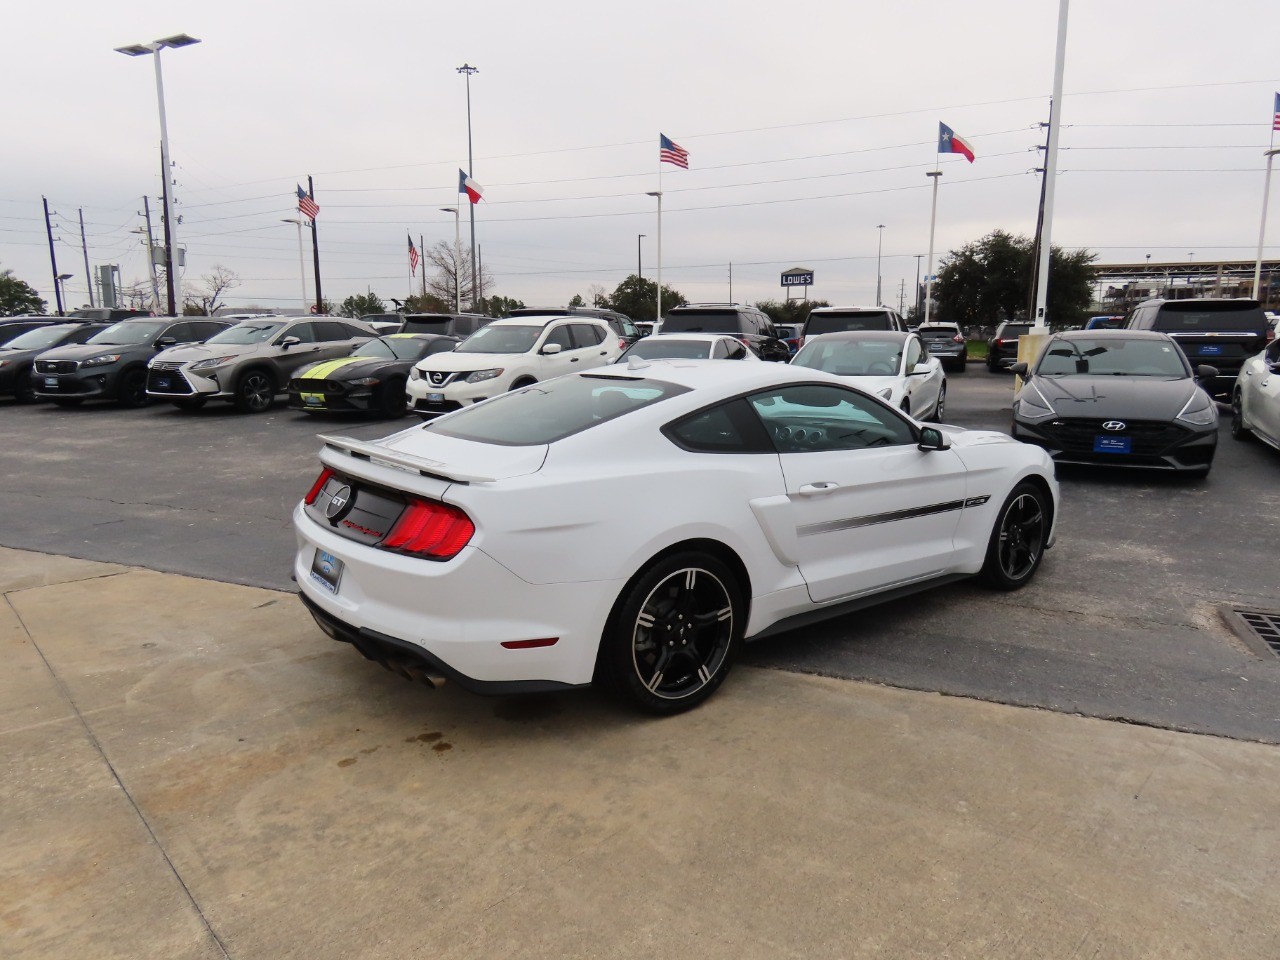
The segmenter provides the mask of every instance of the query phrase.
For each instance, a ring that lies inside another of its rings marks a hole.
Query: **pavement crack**
[[[23,633],[41,660],[63,699],[71,709],[94,750],[98,753],[114,781],[121,791],[202,923],[210,937],[226,960],[232,960],[226,946],[213,927],[141,808],[113,764],[66,684],[56,671],[10,598],[10,593],[4,593],[5,602],[16,619]]]

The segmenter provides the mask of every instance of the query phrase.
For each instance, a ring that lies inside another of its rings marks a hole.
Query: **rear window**
[[[729,333],[740,332],[748,328],[748,324],[740,317],[738,311],[731,309],[710,309],[706,310],[671,312],[662,320],[662,333],[686,332]]]
[[[1031,328],[1029,324],[1005,324],[999,329],[998,336],[1001,338],[1016,338],[1029,334]]]
[[[889,314],[883,311],[864,310],[815,313],[811,314],[806,324],[806,335],[817,335],[827,333],[846,331],[879,330],[892,330],[893,326]]]
[[[467,407],[444,418],[424,425],[423,430],[467,440],[513,446],[548,444],[686,391],[690,388],[657,380],[585,375],[558,378],[504,394],[478,405]]]
[[[430,333],[443,334],[447,333],[451,318],[450,316],[423,316],[419,317],[409,317],[404,320],[400,332],[409,333]]]
[[[1205,332],[1258,333],[1267,330],[1268,322],[1262,309],[1254,302],[1221,301],[1212,303],[1196,302],[1179,303],[1175,302],[1161,305],[1154,322],[1154,329],[1163,332]]]

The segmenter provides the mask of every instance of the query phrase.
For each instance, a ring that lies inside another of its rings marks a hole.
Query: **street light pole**
[[[176,48],[197,44],[199,40],[183,33],[147,43],[115,48],[117,52],[134,57],[152,55],[154,59],[161,139],[161,155],[164,191],[163,196],[164,202],[166,277],[169,316],[176,315],[180,293],[175,268],[176,224],[174,220],[171,192],[168,187],[171,173],[166,113],[160,51],[166,47]]]
[[[661,282],[662,264],[662,198],[663,194],[661,190],[646,192],[646,195],[657,198],[657,257],[656,280],[656,300],[655,327],[662,322],[661,306],[662,286]]]
[[[880,224],[876,226],[878,230],[877,265],[876,286],[876,306],[880,306],[882,299],[882,286],[881,263],[882,245],[884,224]]]
[[[642,252],[641,241],[648,235],[639,234],[637,240],[637,278],[642,280]]]
[[[464,74],[466,79],[467,124],[468,150],[468,166],[467,177],[475,177],[472,145],[471,105],[469,81],[471,75],[479,72],[477,68],[465,63],[462,67],[456,68],[457,72]],[[470,203],[469,207],[471,252],[472,296],[473,300],[477,297],[478,285],[477,287],[475,224],[475,203]]]
[[[303,220],[296,218],[283,218],[281,222],[296,224],[297,232],[300,276],[301,292],[301,307],[303,314],[307,314],[309,307],[305,270],[304,249],[302,235]]]
[[[455,286],[455,312],[461,313],[460,302],[460,273],[461,269],[460,256],[460,216],[458,207],[439,208],[441,212],[452,213],[455,219],[455,258],[454,262]],[[425,275],[425,263],[424,265],[424,277]]]

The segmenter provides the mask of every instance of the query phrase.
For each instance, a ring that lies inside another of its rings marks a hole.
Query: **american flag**
[[[1275,100],[1273,118],[1273,131],[1280,130],[1280,92],[1275,94]]]
[[[301,186],[297,184],[298,209],[301,214],[311,220],[315,220],[319,211],[319,207],[315,202]]]
[[[408,249],[409,261],[411,273],[416,274],[417,267],[419,262],[419,254],[414,244],[410,235],[408,238]]]
[[[660,133],[660,162],[667,162],[688,170],[688,151]]]

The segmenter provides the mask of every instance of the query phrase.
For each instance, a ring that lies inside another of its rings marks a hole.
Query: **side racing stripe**
[[[859,517],[848,518],[805,525],[798,528],[798,536],[804,537],[939,514],[963,509],[967,506],[976,506],[986,502],[990,497],[975,497],[964,500],[957,500],[901,510]]]
[[[321,362],[300,375],[300,379],[325,379],[333,372],[345,366],[369,358],[353,357],[345,357]]]

